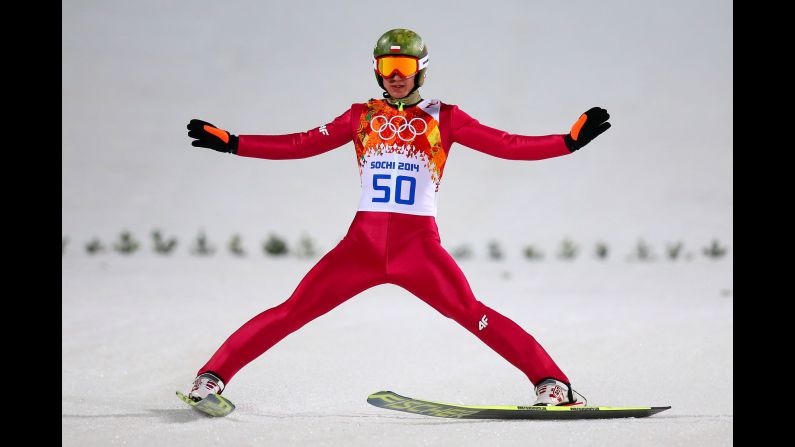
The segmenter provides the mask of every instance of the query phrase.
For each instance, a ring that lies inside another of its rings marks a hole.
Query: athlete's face
[[[385,88],[391,97],[397,99],[407,96],[414,86],[414,79],[416,75],[413,75],[407,78],[402,77],[399,73],[395,72],[393,76],[388,78],[383,78]]]

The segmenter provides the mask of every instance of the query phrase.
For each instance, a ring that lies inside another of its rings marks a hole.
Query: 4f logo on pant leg
[[[324,135],[328,135],[329,133],[326,127],[326,125],[323,125],[319,127],[319,129],[320,133]]]
[[[479,330],[483,330],[488,325],[488,321],[486,315],[484,314],[478,324]]]

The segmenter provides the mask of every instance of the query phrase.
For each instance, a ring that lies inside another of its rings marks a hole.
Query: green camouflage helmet
[[[417,57],[419,61],[419,70],[415,77],[415,84],[411,92],[416,90],[423,85],[425,78],[429,61],[428,50],[422,38],[416,32],[406,29],[393,29],[383,34],[376,42],[373,52],[373,65],[375,76],[380,87],[385,90],[382,77],[378,73],[376,69],[376,58],[385,55],[404,55]]]

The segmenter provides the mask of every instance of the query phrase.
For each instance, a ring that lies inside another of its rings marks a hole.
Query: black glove
[[[573,152],[588,144],[593,139],[611,127],[611,123],[607,122],[610,116],[605,108],[593,107],[580,116],[577,122],[573,125],[569,134],[564,136],[564,139],[568,149]]]
[[[192,119],[187,126],[188,131],[188,136],[197,140],[192,142],[192,146],[209,148],[217,151],[236,154],[238,146],[238,136],[234,135],[207,122],[196,119]]]

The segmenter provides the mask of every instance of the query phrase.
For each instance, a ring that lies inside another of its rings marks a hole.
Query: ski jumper
[[[496,157],[515,160],[537,160],[569,154],[563,135],[529,136],[510,134],[481,124],[457,107],[434,100],[424,100],[416,105],[399,110],[382,100],[371,100],[364,104],[356,104],[330,123],[306,132],[283,135],[239,135],[238,156],[268,159],[298,159],[318,155],[353,141],[362,184],[362,194],[358,209],[344,238],[312,267],[285,302],[252,318],[229,337],[198,373],[213,372],[226,384],[242,368],[288,335],[356,295],[376,285],[391,283],[406,289],[445,316],[456,321],[525,374],[534,385],[547,377],[569,383],[568,379],[538,342],[513,321],[485,305],[476,298],[459,266],[442,246],[435,219],[437,192],[451,145],[455,142]]]

